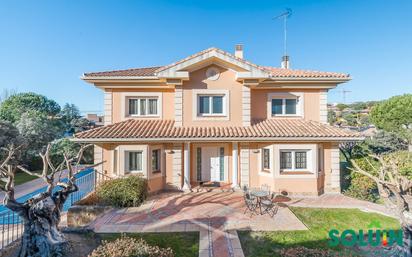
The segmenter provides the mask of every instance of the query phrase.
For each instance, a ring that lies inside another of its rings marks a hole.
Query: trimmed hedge
[[[174,257],[173,251],[169,248],[165,249],[157,246],[152,246],[142,239],[137,239],[125,236],[123,236],[113,241],[105,241],[88,256],[91,257]]]
[[[148,187],[147,180],[141,176],[137,176],[131,175],[132,176],[105,181],[96,189],[96,194],[99,200],[106,204],[117,207],[136,207],[141,205],[147,197],[148,193]]]

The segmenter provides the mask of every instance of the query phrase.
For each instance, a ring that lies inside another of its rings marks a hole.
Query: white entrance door
[[[220,165],[219,152],[219,148],[217,147],[202,147],[202,177],[202,181],[220,181]]]

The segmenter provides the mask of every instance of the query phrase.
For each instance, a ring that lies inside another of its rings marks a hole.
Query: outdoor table
[[[261,206],[261,202],[262,198],[267,197],[270,195],[270,192],[265,190],[252,190],[250,193],[251,195],[256,197],[257,199],[257,203],[259,207],[260,214],[263,215]]]

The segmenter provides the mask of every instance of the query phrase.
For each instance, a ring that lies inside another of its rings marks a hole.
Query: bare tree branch
[[[41,177],[43,176],[35,172],[30,171],[22,166],[20,165],[15,166],[22,171],[32,176],[35,176],[39,178],[43,178]]]

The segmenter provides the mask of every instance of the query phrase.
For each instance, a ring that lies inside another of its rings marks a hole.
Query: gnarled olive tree
[[[358,164],[355,159],[351,161],[353,167],[352,170],[368,177],[375,181],[377,185],[380,197],[384,202],[386,208],[390,211],[393,216],[398,217],[403,231],[403,245],[396,248],[396,255],[392,256],[403,256],[408,257],[412,256],[412,225],[411,200],[408,194],[412,189],[412,181],[406,176],[403,164],[408,161],[405,158],[411,159],[411,155],[399,155],[392,153],[393,154],[379,155],[369,155],[369,157],[377,161],[378,165],[372,163],[365,158],[372,172],[369,172],[362,168]]]
[[[54,164],[50,157],[51,144],[40,154],[43,164],[43,168],[41,173],[33,172],[18,164],[17,155],[20,148],[11,146],[3,150],[3,161],[0,162],[0,179],[5,182],[5,186],[1,186],[1,190],[5,192],[4,205],[11,210],[18,214],[23,221],[24,229],[21,242],[20,257],[61,256],[67,244],[66,240],[58,228],[64,203],[68,198],[71,193],[78,191],[78,187],[75,182],[75,173],[97,165],[87,166],[80,166],[84,151],[89,145],[82,145],[76,155],[70,157],[68,153],[63,154],[62,162]],[[46,191],[35,196],[22,203],[16,201],[15,196],[14,179],[17,169],[31,175],[39,177],[47,183],[47,187]],[[62,182],[55,179],[56,174],[62,174],[63,170],[67,170],[67,181]]]

